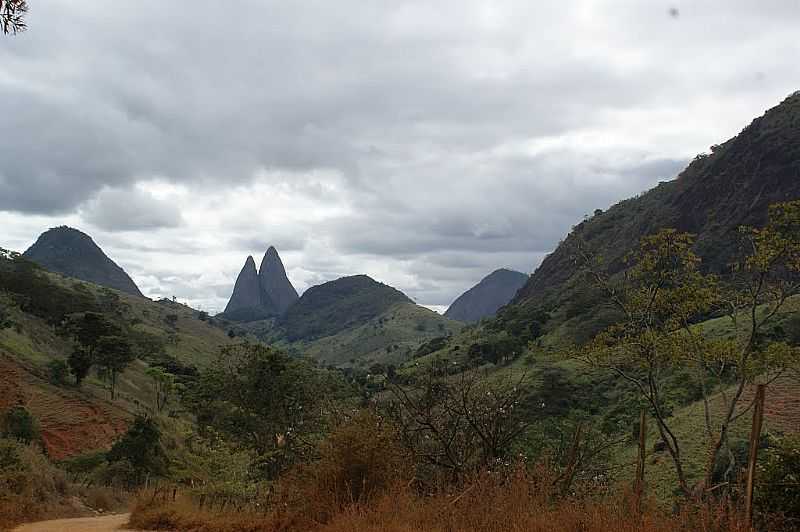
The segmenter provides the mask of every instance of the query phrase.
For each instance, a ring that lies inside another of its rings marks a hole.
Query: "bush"
[[[762,451],[757,479],[756,504],[760,512],[767,514],[779,514],[800,526],[800,437],[795,435],[778,439],[773,445]]]
[[[319,450],[320,458],[315,462],[298,466],[288,476],[288,491],[291,499],[304,501],[305,508],[300,511],[307,517],[319,522],[326,522],[348,505],[367,503],[386,493],[395,485],[406,482],[412,477],[413,469],[407,455],[400,445],[397,433],[385,420],[369,412],[361,412],[350,421],[333,432],[321,444]]]
[[[115,479],[121,480],[131,485],[142,483],[148,475],[161,476],[167,472],[168,461],[161,446],[161,431],[151,418],[143,416],[137,416],[125,435],[113,445],[107,456],[109,463],[109,483]]]
[[[48,379],[53,385],[61,386],[65,384],[69,373],[69,368],[66,362],[60,359],[54,359],[47,364],[48,375]]]
[[[10,528],[16,523],[39,518],[48,513],[56,510],[57,503],[68,494],[68,485],[62,471],[53,467],[39,450],[32,446],[8,439],[0,439],[0,529]]]
[[[5,302],[0,298],[0,332],[4,329],[12,327],[15,323],[11,320],[10,313],[7,307]]]
[[[13,439],[26,444],[39,440],[40,435],[38,425],[35,419],[24,406],[15,406],[4,414],[0,423],[0,435],[5,438]]]

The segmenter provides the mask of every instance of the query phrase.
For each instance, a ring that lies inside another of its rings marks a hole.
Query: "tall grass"
[[[295,467],[257,500],[211,505],[201,503],[206,498],[187,491],[174,500],[172,496],[158,497],[156,491],[141,494],[132,510],[131,528],[150,530],[178,530],[190,532],[510,532],[751,532],[743,522],[740,509],[726,503],[685,504],[680,512],[668,512],[651,501],[639,502],[626,493],[615,493],[595,484],[576,486],[566,497],[557,473],[545,464],[508,466],[478,473],[456,482],[421,482],[415,477],[413,461],[400,446],[395,431],[371,413],[361,413],[349,422],[333,431],[319,448],[318,461]]]
[[[668,514],[647,504],[640,513],[629,497],[622,496],[598,500],[558,498],[552,493],[550,475],[540,468],[533,471],[520,468],[508,474],[484,473],[476,476],[457,490],[443,490],[431,495],[422,495],[407,483],[395,483],[379,495],[343,506],[333,505],[322,521],[319,513],[308,514],[301,508],[277,508],[265,513],[253,511],[225,512],[201,511],[190,499],[184,498],[174,503],[152,503],[143,498],[134,509],[131,526],[142,529],[220,532],[493,532],[501,531],[552,532],[743,532],[751,530],[742,522],[739,511],[723,504],[688,507],[678,514]]]

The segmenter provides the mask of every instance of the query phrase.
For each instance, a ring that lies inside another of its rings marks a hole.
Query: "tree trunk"
[[[758,448],[761,432],[765,398],[765,384],[759,384],[757,388],[756,399],[750,438],[750,444],[746,490],[746,522],[752,527],[753,507],[753,496],[756,468]]]
[[[646,411],[643,407],[640,414],[639,437],[639,446],[637,462],[636,485],[637,511],[641,512],[641,507],[644,490],[644,481],[646,450]]]

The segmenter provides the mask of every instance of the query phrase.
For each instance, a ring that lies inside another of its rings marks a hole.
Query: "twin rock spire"
[[[284,267],[276,249],[270,246],[263,258],[258,272],[256,271],[255,262],[252,256],[248,256],[244,265],[236,281],[232,295],[225,309],[224,313],[234,319],[238,318],[260,319],[284,314],[290,305],[298,299],[298,295],[288,278]]]

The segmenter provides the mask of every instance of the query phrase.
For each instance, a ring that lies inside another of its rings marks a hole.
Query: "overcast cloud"
[[[490,271],[503,266],[530,272],[582,216],[675,176],[692,156],[728,138],[800,86],[800,5],[797,0],[589,1],[294,1],[240,0],[223,4],[209,1],[30,0],[29,31],[0,41],[0,246],[23,250],[46,228],[64,223],[86,230],[129,273],[148,297],[171,296],[211,311],[222,310],[247,254],[260,258],[270,244],[277,246],[297,290],[344,275],[365,273],[402,290],[423,305],[444,306]]]

